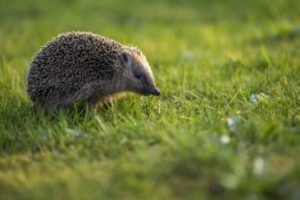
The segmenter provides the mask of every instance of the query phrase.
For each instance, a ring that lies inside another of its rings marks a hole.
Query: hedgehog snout
[[[154,86],[150,87],[148,87],[148,88],[144,90],[144,94],[146,95],[150,95],[159,96],[160,94],[160,90]]]
[[[146,84],[145,88],[146,90],[146,94],[147,92],[149,96],[150,95],[159,96],[160,94],[160,90],[156,87],[154,83],[150,83],[152,84]]]
[[[160,90],[158,88],[154,88],[152,92],[153,95],[155,96],[159,96],[160,94]]]

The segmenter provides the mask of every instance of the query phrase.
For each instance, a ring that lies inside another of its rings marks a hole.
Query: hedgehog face
[[[126,50],[121,53],[121,60],[124,67],[125,90],[148,96],[149,95],[153,95],[157,96],[161,95],[159,90],[155,85],[153,76],[152,71],[145,57],[138,49],[134,48],[130,48],[129,50]]]

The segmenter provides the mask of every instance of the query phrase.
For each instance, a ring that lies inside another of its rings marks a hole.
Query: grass
[[[1,199],[282,199],[300,199],[300,193],[300,57],[299,0],[211,1],[155,1],[91,1],[36,1],[30,0],[22,2],[0,0],[0,188]],[[122,42],[140,47],[147,56],[162,94],[159,98],[129,95],[119,99],[111,110],[79,113],[75,111],[45,114],[31,112],[31,104],[25,92],[26,75],[31,58],[38,49],[50,39],[60,33],[73,30],[90,31],[110,37]]]

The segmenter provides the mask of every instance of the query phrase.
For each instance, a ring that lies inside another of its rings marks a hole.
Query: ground
[[[300,0],[255,0],[241,1],[237,0],[217,1],[192,0],[186,1],[144,1],[78,0],[58,1],[17,1],[0,0],[0,199],[300,199],[300,193],[300,14]],[[142,97],[132,94],[120,98],[111,109],[79,112],[75,110],[56,113],[33,113],[25,89],[28,65],[35,52],[50,39],[60,33],[74,30],[89,31],[110,37],[123,43],[134,45],[142,49],[151,64],[157,84],[161,91],[161,97]]]

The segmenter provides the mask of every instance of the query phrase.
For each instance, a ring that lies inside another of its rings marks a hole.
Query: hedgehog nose
[[[160,90],[158,88],[154,88],[153,91],[153,95],[155,96],[159,96],[160,94]]]

